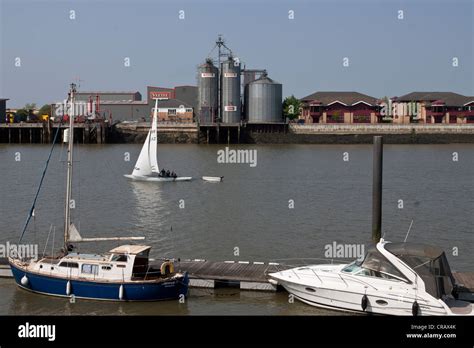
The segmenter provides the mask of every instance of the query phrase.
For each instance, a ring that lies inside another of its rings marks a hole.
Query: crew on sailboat
[[[177,178],[177,174],[173,171],[171,172],[168,170],[162,169],[158,175],[160,177],[173,178]]]

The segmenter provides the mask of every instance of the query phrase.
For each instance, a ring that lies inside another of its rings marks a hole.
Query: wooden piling
[[[382,184],[383,162],[383,140],[382,136],[374,136],[373,157],[373,183],[372,206],[372,243],[378,243],[381,237],[382,215]]]

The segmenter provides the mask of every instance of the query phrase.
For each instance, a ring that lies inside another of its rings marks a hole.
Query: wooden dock
[[[10,144],[15,143],[26,143],[31,144],[35,143],[48,144],[52,142],[56,131],[58,127],[65,129],[69,126],[64,124],[49,122],[29,122],[7,123],[0,123],[0,143],[6,143]],[[75,142],[86,144],[89,143],[100,144],[105,143],[110,128],[107,122],[101,121],[94,122],[88,121],[89,122],[74,123],[74,128]],[[58,135],[57,142],[62,142],[62,133]]]
[[[241,261],[225,261],[221,262],[202,260],[196,260],[187,260],[175,261],[175,269],[188,272],[189,274],[191,287],[215,288],[222,287],[237,287],[243,290],[276,291],[277,289],[274,285],[268,282],[267,273],[276,272],[288,267],[276,263],[272,263]]]

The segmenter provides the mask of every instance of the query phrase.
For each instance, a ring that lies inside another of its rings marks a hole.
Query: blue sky
[[[401,95],[416,90],[452,91],[474,96],[474,11],[473,0],[436,0],[382,1],[373,0],[333,1],[273,0],[235,1],[224,0],[164,1],[84,1],[36,1],[0,0],[1,74],[0,97],[10,98],[8,107],[19,107],[30,101],[39,105],[63,99],[69,83],[79,77],[81,90],[139,90],[145,98],[146,85],[170,86],[196,83],[196,66],[207,57],[219,33],[223,35],[228,45],[248,68],[266,68],[272,78],[282,83],[284,95],[304,96],[319,90],[354,90],[377,97]],[[124,58],[129,56],[131,67],[124,67]],[[458,58],[459,67],[452,67],[453,56]],[[397,19],[399,9],[404,11],[404,20]],[[69,19],[70,9],[75,11],[76,20]],[[343,57],[349,58],[349,67],[343,67]],[[185,11],[185,20],[178,18],[180,9]],[[21,59],[21,67],[14,67],[17,56]],[[288,19],[289,10],[294,10],[294,19]]]

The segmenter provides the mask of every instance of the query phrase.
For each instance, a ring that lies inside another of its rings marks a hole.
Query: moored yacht
[[[8,259],[14,278],[19,287],[37,293],[65,297],[73,297],[100,300],[135,301],[153,301],[171,299],[180,299],[187,294],[189,280],[187,273],[175,272],[172,261],[166,260],[157,267],[149,265],[149,256],[150,246],[126,244],[113,249],[107,253],[99,254],[85,254],[74,252],[75,248],[72,243],[108,241],[135,240],[141,240],[145,237],[107,237],[83,238],[71,220],[74,131],[73,122],[75,114],[74,109],[76,88],[72,83],[69,95],[70,108],[68,133],[67,168],[67,174],[64,219],[64,243],[60,253],[40,258],[24,257],[17,255]],[[60,127],[58,127],[52,147],[47,160],[37,192],[19,240],[20,245],[29,222],[34,215],[36,203]]]
[[[149,265],[149,254],[151,247],[144,245],[122,245],[103,254],[85,254],[72,252],[62,256],[52,257],[44,257],[35,262],[12,259],[10,263],[12,273],[17,283],[21,288],[38,293],[57,296],[102,300],[131,301],[151,301],[176,299],[187,294],[188,280],[187,274],[175,273],[173,262],[164,260],[161,265],[153,266]]]
[[[368,251],[363,261],[356,261],[349,264],[313,265],[300,267],[269,274],[270,282],[282,286],[297,299],[310,305],[331,309],[391,315],[474,315],[472,303],[456,300],[456,285],[444,252],[440,248],[416,243],[392,243],[382,240]]]

